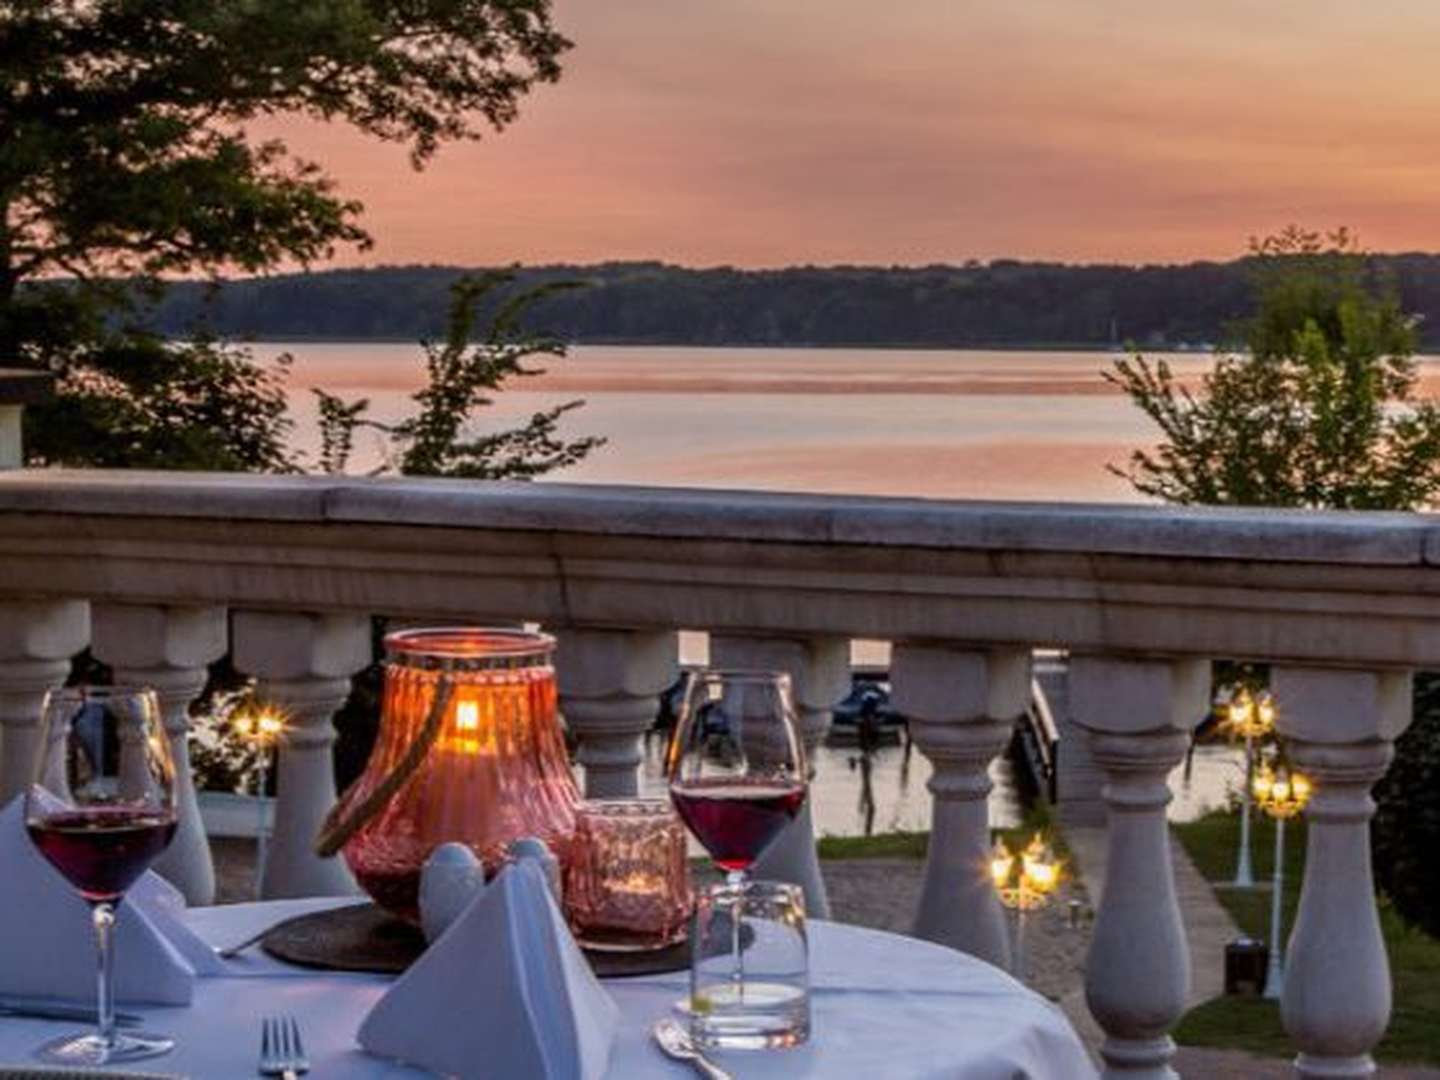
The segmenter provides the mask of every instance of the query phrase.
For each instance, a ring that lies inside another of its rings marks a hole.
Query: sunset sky
[[[1431,0],[1206,0],[1025,0],[707,0],[555,0],[557,25],[576,42],[560,84],[541,88],[524,103],[520,121],[501,136],[446,149],[423,174],[412,173],[402,150],[314,125],[285,125],[293,151],[326,164],[347,194],[364,200],[376,249],[338,263],[438,262],[472,264],[654,258],[685,264],[922,263],[1009,256],[1077,261],[1175,261],[1237,254],[1248,237],[1296,221],[1316,228],[1348,223],[1374,250],[1440,250],[1440,5]]]

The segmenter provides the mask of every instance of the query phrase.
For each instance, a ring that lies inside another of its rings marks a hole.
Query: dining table
[[[830,921],[813,920],[808,923],[812,1033],[806,1044],[785,1050],[723,1052],[712,1057],[738,1080],[767,1077],[945,1078],[949,1080],[1081,1080],[1097,1075],[1090,1055],[1059,1008],[997,968],[969,955],[926,941]],[[435,1074],[365,1052],[355,1042],[358,1025],[394,980],[384,975],[310,969],[285,963],[255,946],[226,961],[219,973],[197,978],[189,1006],[121,1008],[142,1014],[146,1028],[174,1036],[177,1047],[168,1055],[133,1067],[199,1080],[239,1080],[256,1075],[262,1017],[283,1014],[298,1020],[313,1080],[398,1080]],[[621,1080],[693,1076],[688,1065],[665,1057],[649,1034],[656,1020],[672,1015],[689,990],[687,971],[604,980],[621,1014],[605,1077]],[[356,901],[352,897],[273,901],[187,909],[183,919],[198,936],[219,949],[290,917]],[[24,1063],[39,1044],[78,1025],[32,1019],[0,1018],[0,1063]],[[480,1061],[474,1076],[493,1076]],[[484,956],[474,960],[483,973]]]

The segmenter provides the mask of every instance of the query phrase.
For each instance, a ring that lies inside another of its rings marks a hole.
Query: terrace
[[[932,766],[933,830],[915,933],[999,962],[1007,951],[1002,915],[986,872],[988,769],[1029,700],[1035,649],[1069,653],[1069,715],[1106,779],[1110,852],[1085,983],[1110,1075],[1162,1075],[1190,976],[1168,849],[1166,779],[1208,707],[1213,658],[1267,661],[1294,760],[1316,779],[1300,917],[1290,945],[1284,1014],[1303,1069],[1313,1075],[1362,1075],[1390,1011],[1390,984],[1371,880],[1368,843],[1369,796],[1411,714],[1410,672],[1440,657],[1440,526],[1429,517],[928,501],[614,487],[13,469],[0,478],[0,798],[8,801],[26,781],[41,699],[87,646],[122,677],[158,687],[178,759],[184,762],[188,706],[204,685],[207,664],[225,653],[293,718],[280,750],[276,834],[263,891],[276,898],[353,890],[342,862],[316,858],[310,843],[334,798],[331,717],[372,655],[371,618],[536,622],[557,636],[561,702],[590,794],[634,793],[642,738],[676,672],[678,631],[706,630],[715,662],[790,670],[809,739],[818,740],[848,686],[851,639],[890,640],[895,699]],[[181,832],[158,866],[197,904],[211,900],[215,879],[192,784],[184,782]],[[806,820],[771,851],[769,869],[805,883],[813,915],[828,909]]]

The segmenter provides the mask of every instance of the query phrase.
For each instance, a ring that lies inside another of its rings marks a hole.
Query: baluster
[[[1279,667],[1272,670],[1271,686],[1278,705],[1277,726],[1286,740],[1293,765],[1313,780],[1313,796],[1306,812],[1308,827],[1304,874],[1298,910],[1286,957],[1282,1023],[1300,1050],[1295,1067],[1302,1077],[1365,1077],[1376,1071],[1370,1052],[1385,1032],[1391,1011],[1390,975],[1375,900],[1368,822],[1376,809],[1369,790],[1384,774],[1393,755],[1393,742],[1412,721],[1411,673]]]
[[[238,612],[234,614],[233,635],[236,668],[259,678],[258,694],[285,712],[286,729],[280,738],[274,832],[262,884],[264,898],[344,894],[358,891],[342,857],[322,859],[314,854],[313,845],[324,818],[336,800],[332,749],[335,738],[332,717],[350,694],[350,677],[371,662],[370,620],[362,615]]]
[[[37,751],[38,728],[44,697],[51,690],[63,684],[71,670],[71,659],[85,647],[90,637],[90,607],[85,601],[0,602],[0,806],[8,803],[27,788]]]
[[[802,736],[813,767],[814,753],[829,727],[834,706],[850,692],[849,639],[834,637],[795,639],[711,635],[710,659],[713,667],[774,670],[789,672]],[[755,877],[791,881],[803,887],[810,917],[829,918],[829,905],[818,863],[810,799],[795,820],[785,828],[755,865]]]
[[[1171,798],[1167,774],[1182,760],[1194,727],[1209,706],[1210,663],[1200,660],[1139,660],[1076,656],[1071,661],[1072,705],[1077,722],[1090,733],[1090,750],[1106,777],[1103,793],[1107,808],[1107,856],[1103,892],[1087,962],[1085,986],[1089,1010],[1107,1035],[1100,1052],[1107,1078],[1170,1078],[1176,1075],[1168,1064],[1176,1048],[1168,1033],[1185,1008],[1190,978],[1188,949],[1175,890],[1165,810]]]
[[[674,631],[584,629],[561,630],[557,635],[557,672],[560,706],[569,729],[581,740],[576,759],[584,766],[585,792],[589,798],[632,797],[639,793],[639,768],[643,760],[642,740],[657,719],[658,695],[675,681],[677,670],[677,639]]]
[[[991,878],[988,796],[992,788],[988,768],[1009,742],[1015,718],[1025,711],[1030,692],[1030,654],[1027,650],[981,651],[948,646],[896,643],[892,665],[895,707],[910,720],[910,733],[920,751],[931,761],[932,826],[923,887],[914,929],[916,936],[946,944],[1008,969],[1010,956],[1005,921]]]
[[[189,707],[206,685],[209,664],[224,654],[227,642],[226,609],[215,607],[188,608],[141,605],[101,604],[94,607],[93,649],[96,657],[113,668],[116,682],[153,687],[157,694],[176,769],[177,830],[173,841],[153,867],[181,890],[190,905],[213,904],[215,888],[213,863],[198,804],[188,749]]]

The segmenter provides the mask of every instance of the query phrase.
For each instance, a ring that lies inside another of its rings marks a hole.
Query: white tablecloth
[[[730,1053],[718,1057],[738,1077],[860,1077],[869,1080],[914,1077],[978,1080],[1083,1080],[1096,1074],[1086,1052],[1059,1009],[989,965],[948,949],[909,938],[816,920],[810,924],[813,1034],[808,1046],[789,1051]],[[283,1012],[298,1016],[315,1078],[414,1078],[428,1074],[372,1057],[355,1047],[354,1034],[363,1015],[385,990],[388,980],[377,976],[311,972],[281,964],[255,948],[227,966],[234,976],[199,979],[190,1007],[146,1009],[147,1025],[178,1039],[176,1052],[146,1065],[203,1080],[238,1080],[255,1075],[260,1015]],[[617,1080],[692,1076],[687,1067],[664,1058],[648,1037],[649,1026],[688,991],[685,972],[606,982],[624,1015],[607,1074]],[[283,917],[336,904],[331,899],[193,909],[187,917],[198,933],[216,945],[229,944]],[[0,1019],[0,1062],[23,1062],[37,1044],[76,1025]]]

